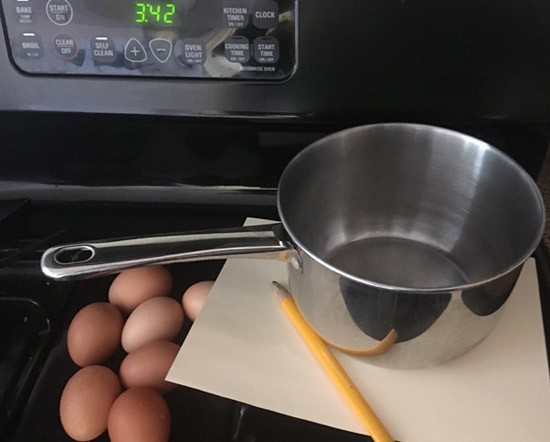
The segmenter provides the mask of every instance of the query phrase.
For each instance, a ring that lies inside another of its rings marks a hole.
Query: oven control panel
[[[208,79],[284,80],[292,74],[296,66],[297,0],[6,0],[0,0],[12,58],[16,66],[26,73],[37,74],[201,78]]]

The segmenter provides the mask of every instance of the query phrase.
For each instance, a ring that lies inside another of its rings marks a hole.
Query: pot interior
[[[540,241],[544,222],[544,211],[541,196],[534,182],[514,161],[496,149],[480,141],[453,131],[427,126],[407,124],[381,124],[350,129],[330,136],[312,145],[299,154],[286,169],[280,181],[278,201],[281,218],[293,240],[307,252],[340,273],[374,284],[413,290],[441,290],[484,282],[516,267],[529,257]]]

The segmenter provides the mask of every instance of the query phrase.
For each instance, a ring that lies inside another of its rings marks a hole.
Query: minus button
[[[149,41],[149,47],[154,57],[161,63],[166,63],[170,57],[172,52],[172,42],[169,40],[161,38],[157,38]]]

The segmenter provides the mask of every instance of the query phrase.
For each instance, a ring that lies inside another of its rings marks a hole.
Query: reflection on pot
[[[377,340],[383,340],[393,328],[397,333],[396,343],[407,341],[416,337],[428,330],[447,308],[451,299],[451,293],[429,293],[422,295],[384,290],[358,283],[346,278],[340,278],[339,283],[343,298],[351,317],[357,325],[364,333]]]
[[[505,303],[512,291],[518,279],[521,269],[520,267],[505,275],[483,285],[470,289],[464,291],[462,295],[463,302],[470,311],[479,316],[487,316],[495,312]]]

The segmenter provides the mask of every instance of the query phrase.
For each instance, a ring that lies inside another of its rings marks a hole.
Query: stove
[[[467,133],[494,145],[514,158],[534,179],[540,173],[550,143],[550,58],[547,49],[550,44],[550,2],[511,2],[450,0],[441,5],[429,1],[347,0],[158,0],[117,5],[106,0],[0,0],[0,381],[0,442],[68,441],[58,417],[60,391],[76,369],[66,350],[67,327],[78,309],[91,302],[105,300],[112,276],[70,283],[48,281],[39,270],[40,254],[51,245],[106,238],[241,226],[247,216],[277,220],[276,189],[282,170],[302,148],[330,133],[360,124],[403,121],[436,125]],[[353,441],[370,439],[305,422],[180,386],[167,396],[173,419],[171,441]],[[171,264],[175,299],[195,281],[217,278],[223,261]],[[546,248],[542,244],[535,253],[547,339],[550,343],[550,268]],[[124,355],[120,350],[107,363],[115,369]]]
[[[66,351],[67,326],[78,310],[91,302],[107,300],[107,292],[113,276],[74,282],[52,282],[40,272],[39,261],[42,252],[51,245],[82,240],[240,226],[247,216],[276,219],[275,190],[278,175],[288,160],[306,145],[325,133],[305,128],[299,132],[276,126],[257,128],[204,124],[172,125],[162,121],[145,122],[141,118],[125,117],[110,121],[97,117],[91,119],[72,116],[70,130],[60,116],[48,115],[32,121],[30,117],[10,116],[2,131],[8,140],[22,123],[33,128],[33,132],[46,145],[53,145],[59,130],[66,129],[76,135],[86,134],[86,143],[94,151],[72,149],[72,136],[56,146],[55,159],[50,152],[29,141],[20,157],[6,156],[2,170],[3,176],[0,230],[0,296],[3,357],[0,366],[0,440],[19,442],[37,440],[70,441],[61,427],[58,415],[59,399],[64,385],[77,368]],[[330,440],[355,441],[369,438],[302,421],[184,387],[179,387],[166,396],[173,418],[171,440],[223,441]],[[201,280],[215,279],[223,265],[223,261],[171,264],[169,269],[174,278],[173,296],[177,299],[189,285]],[[549,317],[550,270],[544,248],[540,247],[536,253],[544,314],[547,322]],[[106,364],[116,370],[125,353],[120,349]],[[189,160],[176,162],[182,167],[174,167],[174,156]],[[42,177],[36,174],[37,163],[41,165]],[[32,163],[26,161],[31,152],[36,157]],[[188,324],[181,336],[182,341],[189,328]],[[97,441],[108,441],[104,434]],[[245,138],[248,144],[237,143]]]

